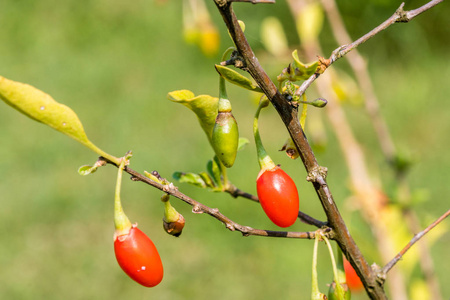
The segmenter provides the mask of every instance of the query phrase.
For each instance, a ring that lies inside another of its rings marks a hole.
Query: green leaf
[[[195,113],[202,128],[206,134],[211,143],[212,132],[215,124],[215,120],[218,113],[218,98],[207,95],[203,95],[195,96],[191,91],[187,90],[179,90],[168,93],[168,99],[174,102],[179,103],[187,107]]]
[[[218,73],[229,82],[249,90],[262,93],[263,91],[255,84],[249,79],[236,71],[224,66],[219,65],[215,65],[215,67]]]
[[[206,172],[203,172],[199,173],[199,175],[203,180],[205,182],[206,186],[213,189],[217,187],[216,186],[213,180],[210,175]]]
[[[149,172],[145,171],[144,170],[144,175],[148,178],[158,183],[163,184],[164,184],[162,180],[156,176]]]
[[[221,178],[221,170],[217,161],[217,157],[214,157],[214,160],[209,160],[207,164],[207,170],[213,179],[217,187],[221,189],[223,188],[223,186]]]
[[[317,61],[307,64],[302,63],[299,59],[297,50],[294,50],[292,54],[295,64],[295,80],[290,80],[293,81],[305,80],[307,79],[316,72],[316,70],[319,64],[319,62]]]
[[[60,132],[74,139],[100,155],[115,163],[120,162],[117,158],[106,153],[90,142],[86,135],[82,124],[75,112],[70,108],[55,101],[51,96],[36,88],[30,85],[10,80],[0,76],[0,97],[4,102],[25,115],[36,121],[43,123]]]
[[[173,178],[183,183],[188,183],[198,187],[205,188],[206,186],[206,184],[200,175],[193,173],[186,173],[180,172],[176,172],[172,174]]]
[[[63,133],[84,144],[89,143],[88,139],[85,133],[82,125],[76,114],[68,107],[55,101],[51,96],[27,84],[13,81],[0,76],[0,98],[7,104],[36,121],[43,123]]]
[[[99,167],[95,166],[83,165],[85,166],[81,166],[78,170],[78,173],[81,175],[85,176],[95,172],[98,168]]]

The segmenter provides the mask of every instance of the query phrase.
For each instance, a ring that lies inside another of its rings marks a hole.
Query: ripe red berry
[[[345,271],[347,284],[350,289],[350,290],[355,292],[360,290],[364,287],[359,277],[354,269],[348,260],[344,259],[344,269]]]
[[[127,234],[116,237],[115,236],[114,247],[116,258],[120,266],[127,275],[140,284],[147,287],[153,287],[159,284],[163,277],[163,266],[158,252],[151,239],[134,225]]]
[[[275,168],[261,171],[264,172],[257,177],[257,193],[263,209],[271,221],[278,226],[283,227],[288,227],[294,224],[298,216],[299,206],[299,198],[297,189],[295,184],[291,177],[285,173],[282,169],[277,166]]]

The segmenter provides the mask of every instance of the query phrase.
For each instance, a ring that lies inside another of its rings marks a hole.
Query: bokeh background
[[[150,236],[159,249],[165,268],[165,278],[159,286],[149,289],[137,285],[122,272],[115,261],[113,250],[113,204],[116,169],[108,166],[85,178],[77,174],[78,166],[95,163],[96,155],[65,136],[31,120],[0,102],[0,299],[310,299],[312,241],[242,236],[229,231],[219,222],[209,216],[192,214],[189,206],[173,198],[172,203],[186,218],[186,227],[180,239],[169,236],[162,229],[163,206],[159,199],[162,192],[125,179],[122,193],[123,205],[131,220]],[[206,1],[210,16],[220,35],[220,47],[217,54],[206,56],[199,47],[186,43],[183,34],[183,13],[181,1],[107,1],[1,0],[0,5],[0,75],[35,86],[72,108],[78,114],[91,140],[104,150],[118,157],[133,149],[132,167],[140,172],[156,170],[169,179],[174,171],[202,172],[213,153],[193,114],[184,107],[167,100],[167,92],[179,89],[190,89],[196,94],[218,95],[218,77],[213,66],[231,42],[212,1]],[[423,227],[448,209],[450,155],[450,123],[449,4],[443,3],[407,24],[396,24],[358,48],[367,60],[382,111],[392,132],[396,145],[414,157],[415,163],[408,177],[410,185],[421,192],[425,201],[413,204]],[[317,154],[318,162],[329,169],[328,181],[335,199],[369,262],[380,262],[369,229],[355,209],[345,204],[351,194],[346,177],[348,172],[332,130],[327,127],[327,148]],[[272,108],[262,113],[261,133],[270,154],[295,179],[301,194],[301,209],[316,218],[324,219],[324,215],[300,161],[291,161],[280,149],[288,135]],[[238,156],[235,166],[229,170],[230,180],[243,190],[256,194],[255,179],[258,169],[251,129],[255,105],[254,96],[231,85],[229,93],[242,135],[252,141]],[[274,69],[274,61],[265,52],[260,34],[261,20],[268,15],[281,19],[293,49],[300,43],[292,25],[293,20],[283,0],[274,5],[235,4],[236,14],[246,23],[249,42],[262,57],[260,63],[270,65],[273,79],[290,61],[289,56]],[[184,193],[211,207],[216,207],[236,222],[253,227],[276,230],[256,203],[176,183]],[[346,1],[337,1],[352,39],[359,37],[389,17],[401,3],[394,1]],[[361,103],[355,102],[344,106],[376,175],[382,177],[388,193],[392,173],[383,160],[372,129]],[[446,231],[435,241],[431,250],[443,295],[450,296],[448,281],[450,234]],[[325,292],[332,278],[330,261],[325,247],[319,247],[319,280],[321,288]],[[336,47],[326,22],[321,37],[325,57]],[[308,231],[314,228],[298,222],[289,230]],[[417,8],[426,1],[407,1],[405,9]],[[341,59],[332,68],[347,70],[349,66]],[[411,277],[421,277],[416,267]],[[364,293],[354,299],[366,299]]]

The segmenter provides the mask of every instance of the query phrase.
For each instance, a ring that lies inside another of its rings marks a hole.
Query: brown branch
[[[446,218],[450,215],[450,209],[440,217],[426,228],[422,231],[415,235],[414,236],[406,246],[384,267],[379,271],[378,276],[381,280],[385,280],[386,276],[386,275],[392,268],[404,255],[409,249],[427,233]]]
[[[381,24],[360,38],[353,42],[349,44],[341,46],[334,50],[328,61],[327,68],[333,63],[347,54],[354,49],[390,26],[395,23],[402,23],[411,21],[415,17],[438,4],[444,0],[433,0],[419,8],[414,10],[408,11],[403,11],[404,3],[402,3],[395,13],[389,18]],[[297,96],[301,96],[306,90],[319,76],[319,74],[314,74],[307,80],[303,83],[296,93]]]
[[[222,6],[216,1],[217,6],[240,55],[244,58],[246,69],[264,92],[279,114],[299,152],[300,156],[323,207],[326,214],[330,227],[334,229],[335,238],[343,252],[347,257],[351,257],[353,264],[357,266],[359,272],[362,276],[369,294],[372,299],[387,299],[383,289],[376,281],[376,277],[351,236],[335,204],[330,190],[326,182],[326,174],[318,164],[309,144],[299,123],[297,111],[291,106],[287,102],[281,95],[274,84],[270,79],[259,63],[254,53],[248,43],[240,27],[230,4]]]
[[[134,181],[139,181],[147,184],[183,201],[193,207],[191,212],[198,214],[204,213],[209,215],[220,221],[231,231],[236,231],[240,232],[245,236],[254,236],[277,237],[305,239],[314,239],[316,234],[315,232],[298,232],[276,231],[257,229],[247,226],[241,225],[233,221],[224,215],[216,208],[211,208],[199,202],[180,192],[172,183],[164,184],[153,180],[125,165],[124,171],[132,176],[131,179]],[[334,233],[332,229],[328,227],[328,228],[322,226],[322,232],[326,234],[328,238],[333,239],[334,237]],[[114,162],[110,161],[103,157],[100,157],[99,160],[102,160],[117,167],[117,166]]]
[[[243,191],[235,187],[234,188],[225,190],[225,192],[229,193],[231,196],[235,198],[240,197],[245,198],[254,202],[260,203],[258,197],[249,193]]]

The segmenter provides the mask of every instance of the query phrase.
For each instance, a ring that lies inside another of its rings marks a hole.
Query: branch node
[[[228,0],[215,0],[215,2],[219,7],[223,7],[227,5],[228,4]]]
[[[225,223],[226,228],[230,230],[231,231],[235,231],[235,226],[233,224],[229,223]]]
[[[371,266],[372,271],[375,273],[377,278],[376,277],[377,282],[381,285],[383,285],[386,279],[386,272],[379,266],[375,263],[374,262]]]
[[[344,50],[349,46],[347,45],[342,45],[333,51],[331,56],[330,59],[330,64],[334,62],[344,56],[346,52]]]
[[[234,50],[231,54],[230,59],[222,62],[219,64],[223,66],[232,65],[237,68],[245,70],[247,66],[243,57],[237,50]]]
[[[130,180],[135,181],[141,181],[141,179],[133,175],[130,177]]]
[[[396,11],[395,13],[398,17],[398,19],[394,22],[402,23],[406,23],[410,21],[409,16],[408,18],[407,12],[405,12],[403,8],[405,3],[403,2],[400,6]]]
[[[331,65],[332,62],[331,59],[327,59],[321,56],[318,56],[317,55],[319,64],[316,70],[316,73],[321,74],[323,74],[327,68]]]
[[[247,226],[243,226],[240,231],[241,231],[243,237],[247,237],[250,236],[250,232],[254,229],[251,227]]]
[[[327,177],[327,173],[328,169],[326,168],[327,167],[317,166],[310,171],[307,176],[306,179],[308,182],[316,182],[320,184],[325,184],[325,178]]]
[[[194,205],[192,209],[192,213],[196,214],[200,214],[204,213],[203,209],[198,205]]]
[[[177,188],[172,184],[174,183],[170,183],[168,184],[163,186],[162,190],[167,193],[172,194],[174,194],[177,190]]]

